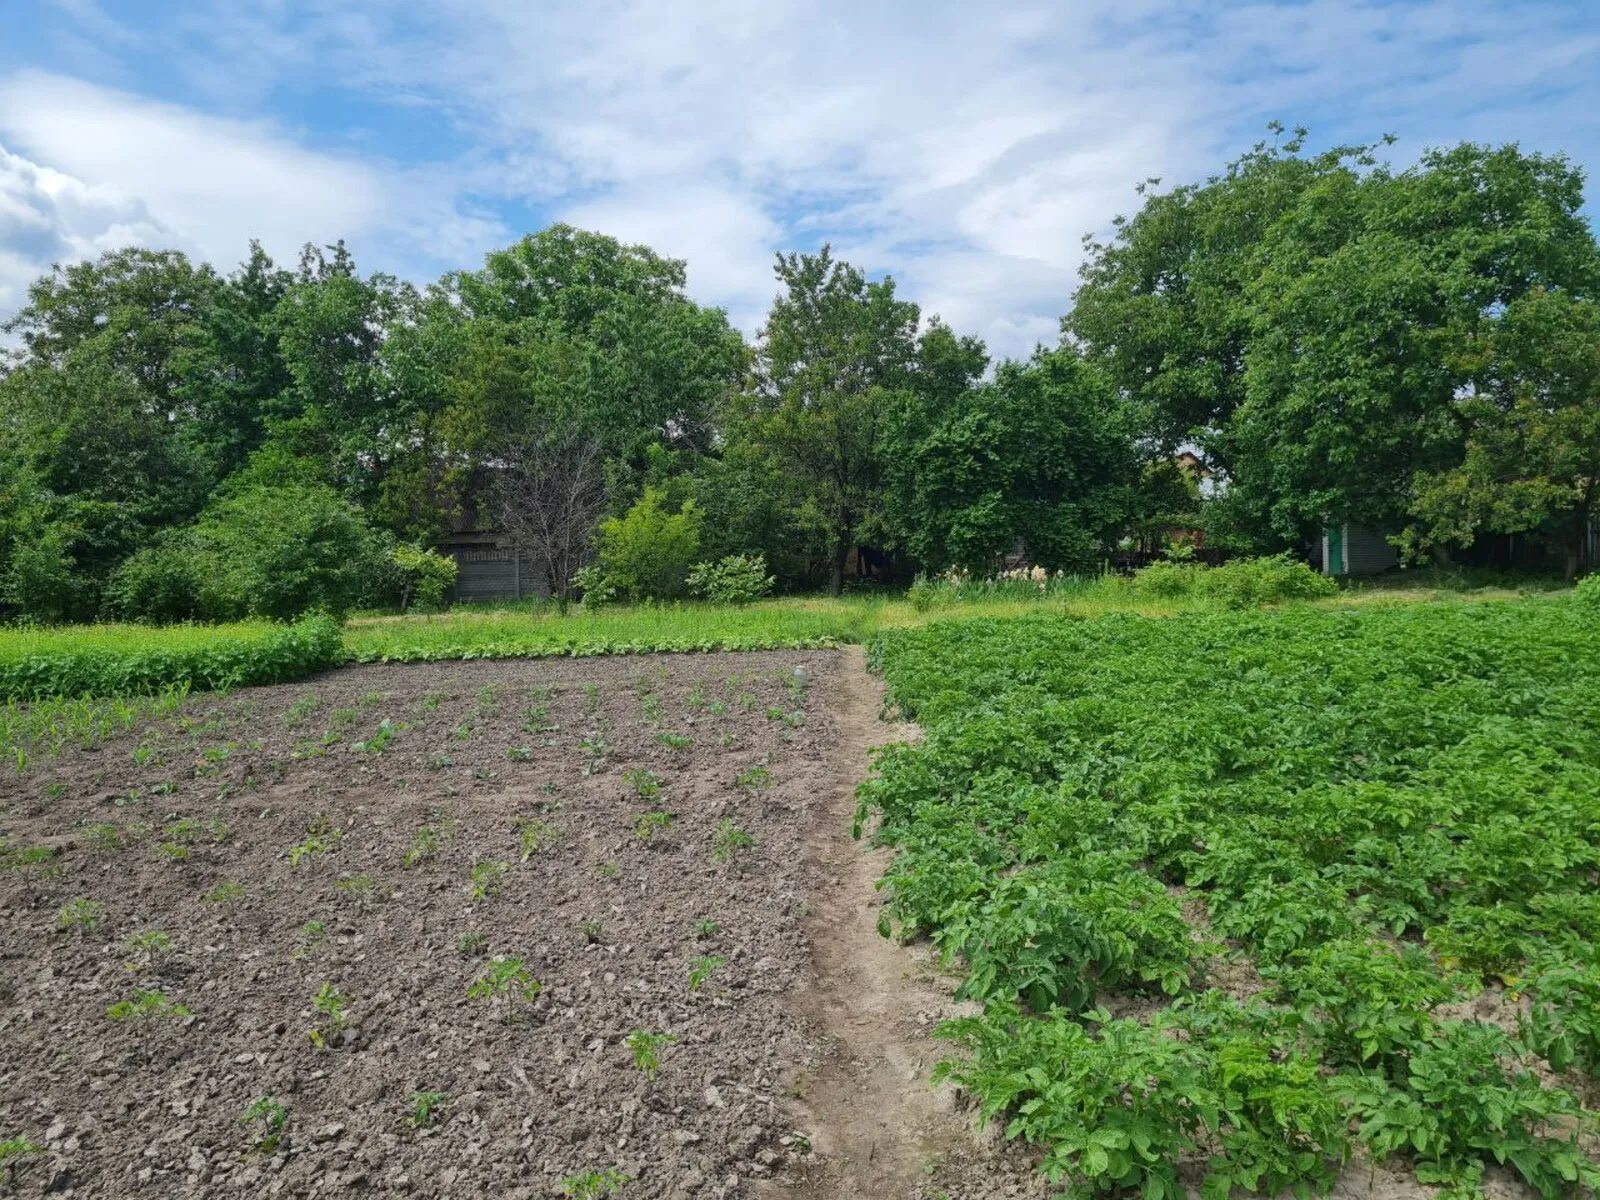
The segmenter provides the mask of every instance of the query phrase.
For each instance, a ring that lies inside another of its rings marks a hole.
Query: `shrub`
[[[59,622],[70,616],[76,606],[78,587],[74,574],[75,563],[68,551],[66,538],[59,529],[49,528],[34,540],[21,542],[14,548],[8,568],[0,584],[0,599],[13,606],[27,619],[44,622]]]
[[[1269,557],[1233,560],[1221,566],[1203,570],[1198,577],[1202,592],[1232,607],[1245,607],[1284,600],[1318,598],[1337,594],[1338,588],[1332,579],[1317,572],[1304,563],[1283,554]]]
[[[674,598],[684,593],[690,566],[699,548],[702,514],[692,501],[685,502],[680,512],[670,512],[659,490],[649,487],[623,517],[604,520],[599,531],[600,566],[610,584],[627,599],[634,600]]]
[[[767,573],[766,560],[762,554],[743,555],[733,554],[714,562],[699,562],[688,573],[688,587],[691,594],[719,604],[745,604],[770,594],[776,579]]]
[[[388,570],[383,540],[366,523],[359,511],[332,489],[318,484],[252,487],[228,497],[209,509],[196,533],[215,553],[218,578],[216,616],[256,615],[287,619],[317,608],[339,615],[369,597]]]
[[[1587,576],[1577,583],[1574,594],[1579,602],[1591,609],[1600,612],[1600,571]]]
[[[610,603],[616,599],[618,589],[598,564],[590,564],[578,569],[573,575],[573,584],[580,594],[585,607],[594,608]]]
[[[390,558],[399,582],[399,605],[402,610],[416,608],[428,611],[443,609],[447,594],[456,582],[459,567],[454,559],[427,548],[401,543],[393,548]]]
[[[199,545],[190,539],[176,539],[138,551],[117,568],[109,584],[108,595],[113,610],[128,617],[165,623],[192,620],[205,616],[202,597],[207,581],[215,577],[209,554]]]

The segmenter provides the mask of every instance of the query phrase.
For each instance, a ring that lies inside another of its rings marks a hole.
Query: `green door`
[[[1328,547],[1328,557],[1327,570],[1330,575],[1341,575],[1345,574],[1344,527],[1329,527],[1327,531]]]

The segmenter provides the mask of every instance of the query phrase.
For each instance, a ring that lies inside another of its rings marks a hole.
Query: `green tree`
[[[598,538],[599,564],[607,583],[629,600],[671,599],[685,594],[689,569],[699,558],[702,515],[691,500],[672,512],[657,489],[647,487],[640,499],[623,516],[609,518],[600,524]]]
[[[1136,468],[1129,416],[1108,384],[1070,348],[1039,352],[1029,363],[1003,362],[992,383],[963,391],[930,421],[915,404],[905,404],[891,424],[886,440],[894,515],[915,558],[936,569],[952,565],[979,572],[990,570],[1020,543],[1029,561],[1053,570],[1092,570],[1100,566],[1137,503]]]
[[[790,473],[803,493],[804,521],[828,550],[831,592],[840,592],[849,552],[861,534],[876,530],[883,511],[883,434],[889,409],[910,389],[917,357],[918,306],[897,298],[892,277],[875,283],[825,248],[818,254],[779,255],[775,270],[781,286],[758,344],[756,382],[734,410],[733,438],[758,446]]]

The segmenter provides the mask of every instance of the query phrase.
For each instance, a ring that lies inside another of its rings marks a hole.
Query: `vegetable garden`
[[[932,938],[983,1011],[945,1026],[958,1049],[939,1070],[1038,1152],[1050,1178],[1083,1193],[1135,1189],[1148,1198],[1324,1190],[1354,1154],[1398,1161],[1454,1197],[1475,1194],[1489,1177],[1513,1176],[1547,1198],[1600,1185],[1594,1107],[1600,1040],[1600,623],[1579,599],[1546,599],[1510,604],[1192,614],[1156,622],[1135,617],[949,622],[883,636],[873,651],[899,706],[926,729],[923,743],[883,751],[880,778],[863,786],[860,820],[881,814],[878,836],[898,851],[887,876],[883,931]]]

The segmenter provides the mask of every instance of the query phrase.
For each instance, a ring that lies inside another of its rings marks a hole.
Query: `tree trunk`
[[[837,597],[842,594],[845,567],[849,552],[850,542],[848,534],[842,534],[837,537],[834,553],[830,583],[830,595]]]

